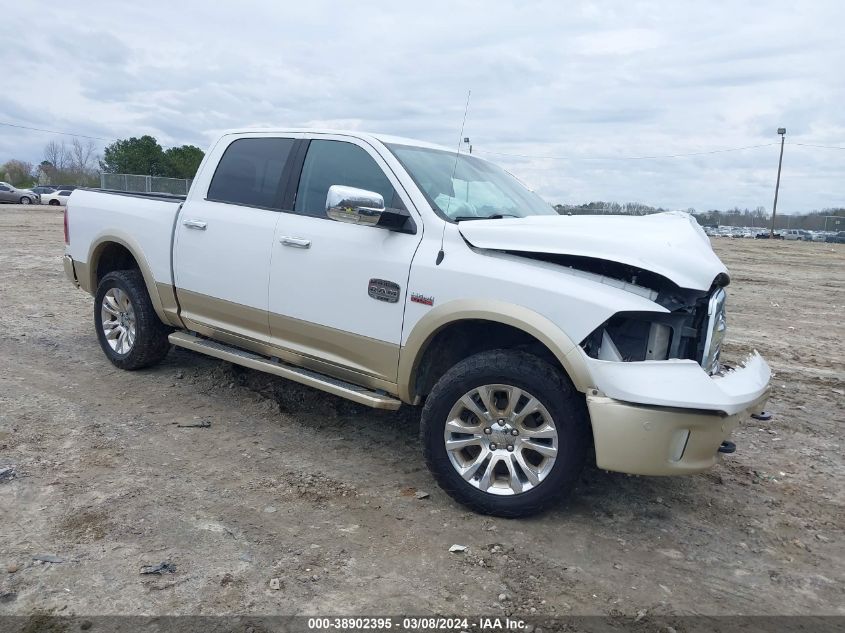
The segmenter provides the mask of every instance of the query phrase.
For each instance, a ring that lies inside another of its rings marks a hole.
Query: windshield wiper
[[[457,216],[453,219],[456,221],[482,220],[491,219],[502,219],[506,217],[519,217],[519,216],[507,214],[494,214],[489,216]]]

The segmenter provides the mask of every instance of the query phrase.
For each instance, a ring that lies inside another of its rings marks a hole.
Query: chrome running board
[[[315,372],[261,356],[244,350],[190,334],[186,332],[174,332],[169,335],[169,341],[174,345],[246,367],[279,376],[376,409],[397,410],[402,404],[400,400],[378,392]]]

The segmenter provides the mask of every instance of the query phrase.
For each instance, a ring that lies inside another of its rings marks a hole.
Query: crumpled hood
[[[459,232],[473,246],[479,248],[516,252],[570,255],[618,262],[654,272],[667,278],[683,288],[708,291],[716,276],[728,271],[712,250],[709,239],[692,216],[683,212],[666,212],[644,216],[531,216],[524,218],[510,218],[464,221],[458,224]]]

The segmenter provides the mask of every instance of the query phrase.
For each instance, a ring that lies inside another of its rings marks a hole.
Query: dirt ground
[[[417,440],[418,414],[408,408],[396,413],[376,412],[297,385],[177,349],[157,368],[130,374],[111,367],[97,345],[92,323],[92,299],[65,280],[62,268],[62,217],[55,209],[0,206],[0,473],[0,519],[0,613],[27,615],[39,609],[61,614],[510,614],[562,616],[577,614],[845,614],[845,460],[843,454],[845,378],[845,245],[715,238],[715,248],[733,273],[729,303],[729,358],[757,348],[775,371],[771,422],[750,421],[734,433],[738,451],[708,473],[684,478],[649,478],[587,470],[576,494],[555,510],[525,521],[480,517],[458,506],[439,490],[425,468]],[[141,566],[172,562],[174,573],[140,575]],[[452,544],[466,545],[465,553],[449,553]],[[62,562],[35,561],[46,554]],[[210,428],[183,428],[205,421]]]

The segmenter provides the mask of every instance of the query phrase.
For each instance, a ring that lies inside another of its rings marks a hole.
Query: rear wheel
[[[153,307],[140,270],[122,270],[109,273],[101,280],[95,297],[94,318],[98,339],[105,354],[114,365],[124,370],[136,370],[156,364],[166,356],[170,347],[168,336],[171,330],[160,321]]]
[[[27,205],[31,204],[32,200],[28,197],[24,196],[19,199],[20,204]]]
[[[588,418],[584,400],[560,371],[533,355],[516,350],[497,350],[474,355],[457,364],[440,379],[427,399],[422,415],[421,434],[428,467],[442,488],[456,500],[481,513],[509,517],[526,516],[543,510],[573,489],[590,449]]]

